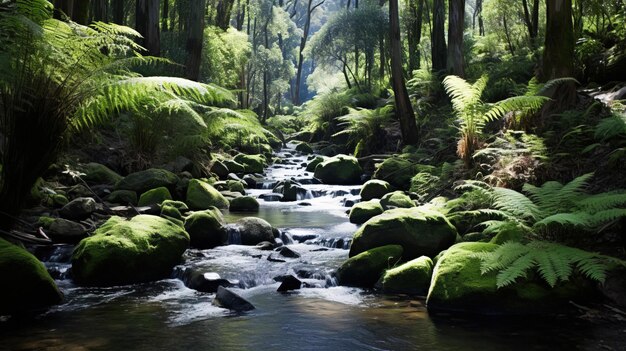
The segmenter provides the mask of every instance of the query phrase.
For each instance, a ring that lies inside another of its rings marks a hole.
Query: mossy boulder
[[[131,190],[139,193],[143,193],[151,189],[162,187],[166,187],[170,189],[174,188],[180,179],[172,172],[162,169],[156,169],[155,168],[130,174],[117,183],[115,189],[118,190]]]
[[[138,202],[138,206],[148,206],[156,204],[160,204],[166,200],[172,200],[172,197],[169,191],[166,187],[160,187],[158,188],[152,189],[148,191],[143,193],[140,197]]]
[[[349,256],[353,257],[365,251],[378,247],[392,244],[401,245],[404,249],[405,259],[413,259],[424,255],[432,257],[454,244],[457,234],[456,230],[442,213],[417,206],[416,208],[390,210],[369,220],[354,234]]]
[[[261,218],[251,217],[247,217],[238,220],[233,225],[240,235],[242,245],[256,245],[262,242],[267,241],[271,243],[275,243],[274,230],[271,224]]]
[[[232,212],[255,212],[259,210],[259,203],[254,197],[248,196],[239,197],[234,199],[230,201],[230,205],[229,210]]]
[[[235,156],[234,160],[244,166],[244,173],[263,173],[265,167],[267,162],[264,156],[260,154],[254,155],[238,154],[240,155]]]
[[[189,208],[186,203],[185,203],[181,201],[170,200],[166,200],[161,203],[162,207],[166,206],[170,206],[175,208],[178,209],[181,213],[184,212],[189,211]]]
[[[225,160],[223,162],[230,172],[235,173],[242,173],[246,170],[245,169],[244,165],[236,161],[232,160]]]
[[[381,206],[386,210],[397,208],[411,208],[416,206],[412,199],[402,191],[397,191],[384,195],[380,201]]]
[[[181,214],[189,210],[188,206],[184,202],[171,200],[166,200],[161,203],[161,216],[168,219],[175,219],[177,224],[181,224],[185,220],[183,214]]]
[[[400,156],[402,157],[393,157],[387,159],[377,166],[377,168],[373,176],[373,178],[387,181],[388,182],[397,189],[408,190],[410,186],[412,178],[419,172],[433,172],[436,167],[425,165],[421,165],[414,162],[409,158]]]
[[[115,185],[124,178],[114,171],[103,165],[98,163],[89,163],[84,166],[82,170],[85,175],[82,178],[86,181],[93,184],[98,184]]]
[[[575,278],[566,283],[561,283],[554,288],[550,288],[546,283],[536,278],[530,277],[516,281],[513,285],[498,289],[496,285],[496,271],[481,275],[481,261],[473,255],[482,252],[495,250],[499,245],[487,243],[468,242],[454,245],[444,252],[438,260],[434,269],[430,288],[427,299],[427,308],[432,311],[455,311],[484,314],[541,314],[553,312],[567,305],[569,300],[585,299],[589,297],[590,289],[585,280]]]
[[[218,160],[215,160],[211,168],[211,172],[215,174],[221,179],[223,179],[227,177],[229,173],[231,173],[230,169],[226,166],[226,164]]]
[[[383,196],[392,191],[391,185],[387,182],[382,180],[378,180],[374,179],[375,180],[370,180],[365,183],[361,189],[360,196],[362,201],[367,201],[373,199],[381,199]]]
[[[349,215],[349,219],[351,223],[360,224],[364,223],[373,217],[382,214],[384,211],[381,205],[379,200],[375,199],[369,201],[357,203],[351,209]]]
[[[186,202],[190,209],[199,210],[207,209],[213,206],[219,208],[228,208],[229,204],[228,200],[218,191],[214,187],[207,183],[193,178],[189,183],[186,196]]]
[[[355,256],[350,258],[339,267],[336,274],[339,285],[362,287],[373,287],[385,270],[386,270],[398,263],[402,259],[403,249],[400,245],[388,245],[367,250]]]
[[[295,148],[295,150],[304,154],[311,154],[313,153],[313,149],[312,148],[309,144],[305,142],[300,142]]]
[[[95,231],[93,235],[81,241],[75,249],[72,256],[72,274],[76,282],[86,285],[99,286],[107,286],[129,284],[156,280],[169,276],[173,267],[180,262],[182,255],[189,245],[189,236],[181,227],[166,219],[160,217],[148,215],[140,215],[128,220],[118,217],[112,217]]]
[[[381,287],[384,292],[389,293],[400,293],[418,295],[425,295],[428,291],[432,275],[434,263],[428,256],[422,256],[399,266],[386,271],[381,280]]]
[[[137,193],[135,191],[127,190],[115,190],[105,198],[105,201],[115,204],[133,205],[137,205],[138,201]]]
[[[361,181],[361,177],[363,171],[356,158],[351,156],[343,155],[337,155],[337,156],[326,159],[315,168],[314,177],[319,179],[326,184],[349,185],[359,184]]]
[[[324,162],[325,158],[320,156],[318,156],[311,160],[306,167],[306,171],[309,172],[314,172],[317,166],[323,162]]]
[[[243,195],[245,195],[245,189],[244,184],[242,181],[232,180],[228,180],[227,183],[228,190],[232,192],[238,192],[242,194]]]
[[[60,194],[55,194],[53,195],[52,196],[52,201],[54,206],[57,207],[61,207],[67,205],[69,202],[68,198],[64,195]]]
[[[24,249],[5,240],[0,239],[0,276],[2,277],[3,287],[0,291],[0,315],[18,314],[24,312],[35,309],[44,308],[51,305],[59,304],[62,300],[63,296],[43,264],[34,256]]]
[[[81,220],[86,218],[90,216],[97,208],[97,203],[93,198],[89,197],[80,197],[71,201],[59,210],[59,215],[64,218],[68,219],[72,219]]]
[[[185,221],[185,230],[189,233],[191,246],[200,249],[207,249],[226,244],[227,238],[227,234],[225,226],[225,222],[221,212],[218,208],[213,207],[206,210],[192,213]]]

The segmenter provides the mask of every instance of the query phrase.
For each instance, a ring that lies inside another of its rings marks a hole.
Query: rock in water
[[[228,175],[230,172],[229,168],[222,162],[218,160],[215,160],[211,168],[211,172],[216,174],[220,179],[225,179]]]
[[[72,271],[74,279],[81,284],[96,286],[107,286],[128,284],[155,280],[169,276],[173,267],[180,262],[182,255],[189,245],[189,235],[180,227],[164,218],[148,215],[140,215],[128,220],[118,217],[112,217],[94,232],[92,236],[82,240],[75,249],[72,258]]]
[[[318,156],[311,160],[306,167],[306,171],[309,172],[314,172],[316,168],[320,163],[324,162],[325,158],[320,156]]]
[[[220,277],[219,274],[211,272],[205,273],[190,268],[186,268],[182,274],[181,279],[187,288],[193,289],[197,291],[209,293],[216,293],[219,287],[229,287],[233,284],[229,281]]]
[[[402,257],[403,251],[402,246],[396,245],[386,245],[388,246],[379,247],[360,253],[360,254],[350,258],[341,265],[337,271],[337,277],[339,285],[362,287],[373,287],[385,270],[399,262]]]
[[[395,208],[410,208],[416,206],[409,196],[405,194],[401,191],[397,191],[384,195],[380,201],[380,203],[384,210],[387,210]]]
[[[391,293],[418,294],[422,295],[427,293],[432,275],[433,267],[433,262],[428,256],[422,256],[418,258],[386,271],[381,280],[382,290],[386,293]]]
[[[5,315],[18,313],[34,309],[41,308],[60,303],[63,297],[52,278],[47,271],[45,267],[37,258],[27,251],[22,248],[12,244],[5,240],[0,239],[0,274],[3,286],[0,290],[0,315]]]
[[[281,284],[277,290],[279,292],[285,292],[293,290],[297,290],[301,288],[302,284],[302,283],[299,279],[292,275],[287,275],[289,276],[284,277]]]
[[[189,183],[186,196],[187,198],[186,204],[192,209],[197,210],[203,210],[213,206],[219,208],[229,208],[229,201],[212,186],[209,184],[193,178]]]
[[[138,206],[142,207],[144,206],[148,206],[156,204],[160,204],[167,200],[172,200],[172,197],[169,191],[166,187],[161,187],[152,189],[143,193],[140,197],[138,202]]]
[[[392,191],[391,186],[388,182],[381,180],[368,180],[363,186],[360,192],[361,200],[366,201],[374,199],[381,199],[383,196]]]
[[[244,197],[239,197],[232,200],[230,202],[229,210],[232,212],[257,212],[259,209],[259,204],[257,200],[253,197],[249,196],[242,196]]]
[[[304,154],[311,154],[313,153],[313,149],[312,148],[309,144],[305,142],[300,142],[295,148],[295,150]]]
[[[454,245],[444,252],[438,260],[433,272],[430,288],[427,299],[427,306],[430,311],[457,311],[482,314],[541,314],[550,313],[566,306],[570,300],[588,300],[591,291],[589,281],[577,278],[551,288],[538,278],[530,277],[518,280],[512,285],[498,289],[496,285],[496,272],[481,274],[481,261],[474,255],[480,252],[495,250],[499,245],[487,243],[473,243],[468,242]]]
[[[188,216],[184,224],[185,230],[190,234],[190,246],[201,249],[207,249],[226,244],[228,239],[224,220],[221,212],[217,208],[213,207],[204,211],[195,212]]]
[[[369,220],[354,234],[349,256],[352,257],[373,248],[393,244],[401,245],[404,249],[404,259],[413,259],[424,255],[432,257],[451,246],[456,240],[457,232],[444,215],[438,212],[423,208],[417,207],[406,209],[402,208],[390,210]]]
[[[374,217],[383,213],[384,211],[378,199],[372,200],[355,204],[351,209],[349,215],[349,219],[351,223],[360,224],[367,222],[370,219]]]
[[[241,245],[256,245],[262,242],[267,241],[275,244],[275,237],[273,233],[273,227],[266,221],[260,218],[252,217],[247,217],[236,221],[233,225],[239,230],[241,237]]]
[[[73,200],[61,208],[59,212],[60,216],[67,219],[76,219],[81,220],[86,218],[90,216],[96,209],[96,202],[93,198],[87,197],[81,197]]]
[[[315,168],[314,176],[326,184],[347,185],[352,185],[360,183],[363,172],[359,164],[357,159],[351,156],[343,155],[339,155],[327,159]]]
[[[65,243],[78,243],[79,241],[87,236],[87,230],[84,226],[79,223],[67,220],[61,218],[57,218],[50,224],[49,229],[49,234],[52,239],[56,242]]]
[[[291,258],[300,258],[301,256],[300,254],[296,252],[285,246],[284,246],[279,249],[277,249],[279,254],[284,257]]]
[[[224,308],[232,310],[239,312],[249,311],[255,309],[253,305],[245,299],[233,292],[229,289],[219,286],[215,297],[213,301],[213,305]]]
[[[237,162],[244,166],[244,173],[263,173],[265,167],[267,162],[264,156],[259,154],[255,155],[238,154],[233,160]]]
[[[166,170],[155,168],[130,174],[116,184],[116,190],[131,190],[139,193],[143,193],[151,189],[162,187],[166,187],[172,189],[178,183],[179,179],[175,174]]]

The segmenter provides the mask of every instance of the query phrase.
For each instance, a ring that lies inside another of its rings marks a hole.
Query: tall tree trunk
[[[476,20],[478,20],[479,29],[479,33],[480,37],[485,35],[483,18],[482,16],[483,4],[483,0],[476,0],[475,11],[474,9],[473,16],[472,29],[475,30],[476,24]]]
[[[390,26],[391,54],[391,66],[392,86],[394,91],[395,105],[395,111],[400,123],[402,138],[405,145],[413,145],[418,143],[418,132],[414,114],[407,90],[405,85],[402,64],[402,54],[398,4],[398,0],[389,0]]]
[[[302,79],[302,74],[304,57],[303,53],[307,42],[310,31],[311,18],[314,11],[326,1],[324,0],[320,1],[315,5],[313,5],[313,0],[308,0],[307,13],[303,30],[303,35],[301,39],[298,58],[296,76],[296,80],[294,89],[293,102],[294,105],[300,105],[301,97],[301,93],[300,91]]]
[[[528,32],[532,48],[535,49],[538,47],[537,42],[538,32],[539,10],[539,0],[533,0],[533,7],[531,8],[528,7],[528,0],[522,0],[522,5],[524,13],[524,21],[526,25]]]
[[[159,12],[160,8],[159,4],[159,0],[137,0],[136,7],[136,29],[143,37],[141,43],[146,50],[148,55],[153,56],[160,56],[160,47]]]
[[[191,3],[187,26],[188,32],[186,46],[186,50],[188,54],[186,65],[186,75],[188,79],[198,81],[200,76],[200,68],[202,52],[204,25],[204,15],[206,7],[206,0],[194,0]]]
[[[161,29],[164,33],[165,32],[169,31],[168,20],[169,22],[169,0],[163,0],[163,9],[161,19]]]
[[[448,73],[461,77],[465,77],[464,65],[463,44],[465,5],[465,0],[449,0],[449,14],[448,37],[447,66]]]
[[[419,46],[421,41],[422,31],[422,27],[424,4],[424,0],[410,0],[409,5],[410,19],[408,25],[407,32],[407,36],[409,56],[409,73],[420,68],[421,54],[420,56]]]
[[[431,38],[432,56],[432,72],[440,72],[446,70],[447,60],[447,51],[445,39],[445,10],[444,6],[445,2],[444,0],[434,0],[433,7],[433,25]]]
[[[573,75],[574,62],[574,48],[575,44],[574,37],[572,17],[572,0],[546,0],[547,16],[545,46],[543,57],[543,63],[540,78],[544,82],[555,78],[570,77]],[[550,105],[554,109],[560,109],[568,107],[575,103],[576,97],[576,89],[574,83],[567,83],[560,86],[554,93],[553,99],[556,101]]]
[[[62,19],[63,15],[63,14],[69,18],[71,19],[73,14],[74,3],[73,5],[74,0],[55,0],[54,3],[55,10],[54,11],[54,18],[58,19]]]
[[[94,21],[108,22],[108,0],[95,0],[94,9]]]
[[[124,25],[125,19],[124,4],[124,0],[112,0],[112,10],[113,22],[120,25]]]
[[[216,26],[220,27],[221,29],[226,30],[229,28],[231,15],[232,11],[232,7],[235,0],[219,0],[217,7],[216,22]]]
[[[83,25],[87,25],[89,20],[90,0],[73,0],[74,5],[72,17],[72,20],[78,23]]]

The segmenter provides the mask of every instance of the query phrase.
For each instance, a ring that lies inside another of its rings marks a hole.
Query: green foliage
[[[233,28],[229,28],[225,33],[221,28],[210,26],[205,29],[203,51],[201,69],[201,77],[202,81],[208,81],[234,90],[240,86],[240,76],[251,55],[251,43],[248,42],[248,36],[244,33],[240,32]]]
[[[355,156],[360,157],[370,154],[382,149],[385,139],[384,129],[390,122],[393,115],[393,107],[390,105],[372,110],[366,109],[354,109],[350,108],[347,115],[337,118],[340,127],[346,128],[341,131],[333,135],[334,136],[345,134],[349,135],[348,146],[354,148],[354,152]]]
[[[613,258],[553,243],[541,241],[534,241],[527,244],[523,244],[515,242],[508,242],[500,246],[494,251],[475,254],[481,261],[481,274],[497,271],[497,287],[501,288],[514,284],[518,279],[522,279],[528,276],[530,271],[536,271],[542,279],[552,287],[562,282],[567,282],[576,271],[590,279],[603,283],[607,275],[607,271],[617,265],[626,266],[626,262]]]

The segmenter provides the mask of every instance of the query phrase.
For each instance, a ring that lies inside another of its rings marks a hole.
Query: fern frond
[[[626,193],[622,192],[608,192],[588,196],[578,201],[577,204],[580,208],[590,212],[594,212],[614,208],[619,206],[626,207]]]
[[[540,110],[546,102],[550,100],[549,98],[542,96],[515,96],[495,103],[483,117],[487,121],[492,121],[500,118],[509,112],[518,112],[526,115],[534,113]]]
[[[592,220],[592,216],[585,212],[578,212],[574,213],[560,213],[553,215],[547,217],[535,223],[533,227],[536,228],[540,228],[551,225],[570,226],[578,227],[587,228],[591,227]]]
[[[453,108],[460,113],[465,113],[465,111],[480,102],[480,98],[489,78],[485,74],[473,84],[469,83],[461,77],[451,75],[444,78],[443,82],[444,88],[449,96],[451,97]]]
[[[494,201],[493,205],[497,208],[512,215],[513,216],[521,219],[532,220],[538,219],[540,215],[540,209],[526,196],[516,191],[505,188],[496,187],[492,190]]]

